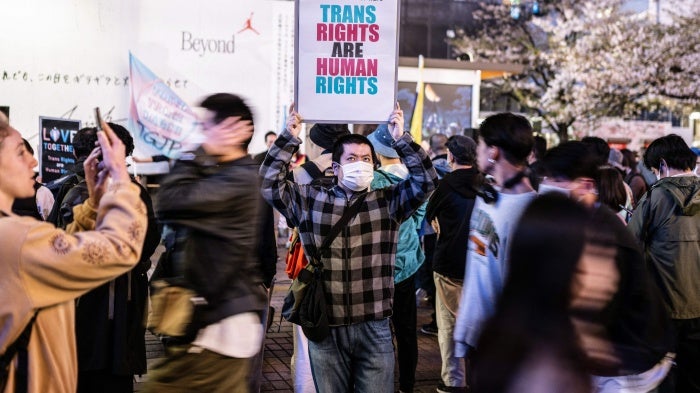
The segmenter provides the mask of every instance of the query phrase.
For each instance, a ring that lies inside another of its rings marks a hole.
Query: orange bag
[[[290,238],[290,244],[286,258],[286,264],[285,271],[290,279],[296,279],[300,271],[304,269],[308,263],[300,240],[297,228],[294,229]]]

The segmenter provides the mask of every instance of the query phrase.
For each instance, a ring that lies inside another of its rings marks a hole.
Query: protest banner
[[[183,152],[192,150],[201,143],[202,137],[194,111],[160,79],[134,56],[130,53],[129,57],[131,86],[130,113],[130,130],[133,134],[135,146],[141,155],[157,156],[162,155],[172,158],[176,158]]]
[[[76,162],[72,144],[74,136],[81,127],[81,122],[77,120],[73,120],[48,117],[39,117],[39,128],[40,132],[39,145],[39,153],[41,173],[41,181],[44,183],[49,183],[74,172],[73,167]]]
[[[297,110],[304,118],[304,122],[346,123],[381,123],[387,121],[394,107],[396,100],[399,0],[366,1],[350,0],[296,0],[295,84],[295,101]]]

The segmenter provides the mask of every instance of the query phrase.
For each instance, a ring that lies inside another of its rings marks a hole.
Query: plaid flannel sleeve
[[[294,226],[299,226],[299,222],[301,215],[299,209],[302,199],[302,187],[293,182],[288,180],[289,164],[295,152],[298,150],[301,140],[284,130],[270,148],[268,153],[260,168],[260,174],[262,178],[261,192],[264,199],[284,216]]]
[[[393,148],[398,152],[409,171],[409,177],[398,184],[389,190],[390,212],[393,218],[400,222],[402,222],[407,219],[427,200],[430,195],[436,188],[438,179],[437,174],[428,155],[418,144],[414,143],[409,133],[404,133],[403,136],[394,142]]]

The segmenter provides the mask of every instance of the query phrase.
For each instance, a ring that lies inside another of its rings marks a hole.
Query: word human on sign
[[[330,57],[316,58],[316,94],[366,94],[375,95],[378,91],[378,62],[376,58],[364,58],[364,43],[369,42],[377,42],[380,37],[380,29],[377,23],[376,6],[372,5],[342,5],[320,4],[321,22],[316,24],[316,40],[320,42],[333,42]]]

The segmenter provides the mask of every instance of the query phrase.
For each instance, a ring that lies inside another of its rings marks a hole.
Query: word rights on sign
[[[320,4],[322,22],[317,23],[317,31],[316,38],[318,42],[332,41],[332,49],[329,57],[317,58],[316,93],[339,94],[377,94],[377,58],[364,58],[363,46],[365,41],[374,42],[379,41],[379,26],[376,22],[376,5],[340,5]]]

